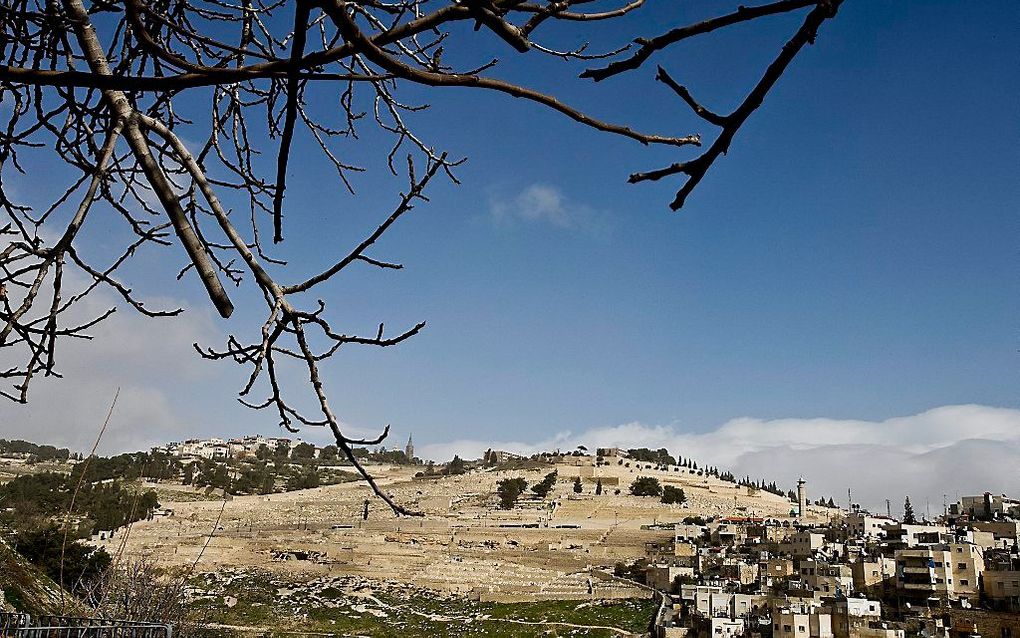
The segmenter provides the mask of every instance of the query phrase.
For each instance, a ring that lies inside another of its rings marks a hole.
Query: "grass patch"
[[[646,630],[655,611],[655,602],[650,599],[630,599],[610,601],[550,601],[527,603],[483,603],[416,590],[407,587],[330,579],[301,584],[285,583],[267,575],[251,574],[245,577],[230,575],[220,579],[199,577],[192,583],[205,593],[196,597],[192,604],[196,617],[205,622],[246,629],[212,628],[213,633],[220,632],[231,637],[315,635],[388,637],[447,636],[453,637],[534,638],[553,636],[570,636],[599,638],[622,635],[613,628],[639,634]],[[238,600],[232,608],[225,604],[228,596]]]

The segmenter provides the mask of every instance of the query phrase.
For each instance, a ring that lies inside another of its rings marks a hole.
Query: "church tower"
[[[412,437],[410,434],[407,443],[405,447],[405,454],[409,462],[414,462],[414,447]]]

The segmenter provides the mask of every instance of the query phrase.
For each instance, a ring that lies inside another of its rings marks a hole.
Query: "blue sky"
[[[436,134],[471,159],[460,172],[464,187],[438,190],[432,205],[417,212],[389,237],[382,252],[407,264],[405,272],[351,276],[342,287],[368,314],[406,324],[423,317],[431,324],[423,336],[393,352],[354,352],[335,368],[354,422],[413,422],[421,437],[511,428],[523,433],[627,421],[680,422],[697,430],[736,415],[880,418],[960,401],[1016,406],[1017,334],[1016,38],[1002,12],[931,3],[850,2],[803,55],[679,214],[667,212],[672,186],[627,186],[628,172],[657,165],[670,154],[599,136],[551,114],[498,97],[452,91],[431,97]],[[680,78],[689,66],[692,86],[707,78],[706,98],[743,92],[765,60],[739,51],[749,29],[676,51],[662,61]],[[605,109],[591,90],[567,91],[597,112],[622,116],[659,130],[709,132],[654,83],[618,82],[636,87]],[[575,227],[568,228],[507,213],[535,185],[555,189]],[[756,37],[750,45],[761,53],[776,49],[792,24],[781,20],[766,44]],[[553,84],[569,77],[558,62],[537,84]],[[744,81],[712,76],[717,63]],[[324,211],[332,194],[323,193],[311,206]],[[493,224],[493,208],[511,218]]]
[[[469,161],[457,172],[464,185],[436,184],[430,204],[420,206],[388,234],[372,255],[405,263],[404,271],[352,270],[325,290],[336,326],[370,333],[381,320],[394,330],[427,319],[424,333],[396,349],[347,349],[326,371],[334,405],[345,422],[368,429],[391,423],[399,444],[410,431],[421,444],[460,440],[545,441],[553,433],[639,422],[704,434],[737,417],[882,420],[958,403],[1018,409],[1020,286],[1018,275],[1018,44],[1016,3],[848,1],[791,68],[678,214],[666,208],[678,184],[626,185],[627,174],[690,157],[686,150],[653,149],[594,133],[554,113],[502,96],[455,89],[407,92],[427,100],[433,108],[415,120],[422,135]],[[100,398],[120,384],[152,395],[165,413],[148,429],[126,416],[124,446],[183,433],[274,432],[273,415],[247,412],[232,401],[244,372],[231,366],[198,364],[186,346],[192,334],[219,340],[227,330],[249,335],[263,316],[255,303],[234,292],[239,312],[229,325],[212,316],[195,281],[180,283],[153,273],[182,264],[180,254],[165,251],[143,256],[137,290],[184,301],[192,309],[177,346],[153,354],[155,370],[141,371],[121,353],[82,354],[81,373],[102,368]],[[652,79],[654,67],[597,85],[575,80],[578,67],[555,60],[514,59],[514,54],[467,31],[464,64],[497,54],[506,64],[495,73],[558,94],[595,115],[665,134],[715,133]],[[310,269],[357,240],[388,213],[394,202],[392,185],[379,171],[355,178],[359,198],[346,196],[300,139],[287,202],[287,245],[278,253]],[[707,104],[722,112],[735,105],[798,23],[781,17],[686,43],[655,59]],[[37,388],[35,407],[0,406],[0,417],[22,429],[37,429],[61,391],[46,383]],[[653,0],[629,21],[630,32],[657,33],[674,4]],[[53,436],[79,437],[100,417],[78,410],[82,423]],[[569,29],[549,33],[548,44],[567,47],[580,41]],[[690,3],[692,19],[720,12],[726,4]],[[91,236],[99,252],[115,233],[99,223]],[[377,152],[371,134],[355,153]],[[44,189],[34,175],[18,187]],[[623,37],[600,26],[609,44]]]

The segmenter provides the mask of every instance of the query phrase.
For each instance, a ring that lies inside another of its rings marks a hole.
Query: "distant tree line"
[[[71,455],[69,450],[65,448],[60,448],[50,445],[41,445],[22,440],[12,440],[0,439],[0,455],[28,455],[39,461],[65,461],[69,459]]]
[[[93,482],[114,479],[124,479],[128,480],[147,479],[155,481],[175,479],[180,475],[182,465],[178,459],[163,452],[132,452],[109,457],[93,456],[87,463],[77,463],[71,471],[71,477],[76,482],[83,473],[85,482]]]
[[[281,491],[295,491],[346,482],[355,479],[355,473],[299,457],[296,463],[294,457],[279,456],[270,461],[259,459],[226,460],[197,459],[185,465],[182,471],[181,482],[186,485],[219,489],[231,494],[240,495],[269,494]]]
[[[0,487],[0,501],[5,507],[0,519],[18,531],[43,528],[53,523],[54,519],[68,513],[77,484],[77,478],[73,475],[45,472],[40,474],[19,476]],[[72,515],[79,519],[78,534],[83,536],[117,528],[148,517],[159,505],[154,491],[133,489],[120,480],[108,479],[95,482],[83,482],[75,497]]]

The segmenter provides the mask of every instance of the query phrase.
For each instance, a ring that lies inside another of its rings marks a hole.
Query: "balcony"
[[[899,568],[901,573],[908,574],[923,574],[930,575],[934,573],[934,568],[926,566],[908,566]]]

